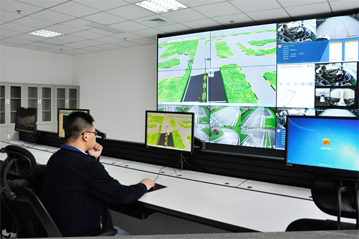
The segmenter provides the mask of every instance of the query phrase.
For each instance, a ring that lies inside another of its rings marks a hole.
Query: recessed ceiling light
[[[174,0],[146,0],[135,4],[141,7],[145,8],[156,13],[168,12],[170,10],[176,10],[184,8],[186,8],[188,7]]]
[[[51,38],[59,36],[64,35],[64,34],[56,32],[46,30],[42,29],[36,31],[30,32],[27,34],[33,35],[49,38]]]

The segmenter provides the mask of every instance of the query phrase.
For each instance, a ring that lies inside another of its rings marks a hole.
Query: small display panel
[[[58,111],[58,137],[61,138],[65,138],[65,134],[64,125],[68,116],[69,115],[73,112],[78,111],[84,112],[87,113],[91,112],[87,109],[67,109],[59,108]]]
[[[17,107],[15,126],[15,130],[18,131],[26,132],[34,134],[36,133],[37,110],[36,108],[32,108],[20,107],[18,109]]]
[[[174,112],[146,111],[146,137],[145,141],[146,147],[155,147],[176,150],[187,152],[193,152],[194,123],[194,114],[188,112],[184,113]]]
[[[286,151],[286,163],[289,165],[298,165],[319,167],[343,170],[355,171],[359,171],[359,118],[337,117],[309,117],[289,116],[287,124]]]

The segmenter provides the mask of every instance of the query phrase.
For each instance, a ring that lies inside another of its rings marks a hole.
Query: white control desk
[[[166,188],[147,193],[139,201],[149,208],[160,211],[164,211],[178,215],[182,215],[199,219],[203,219],[231,226],[245,228],[251,230],[263,232],[277,232],[284,231],[291,222],[302,218],[325,219],[337,220],[336,218],[324,213],[318,209],[310,197],[311,193],[309,189],[274,184],[203,173],[185,170],[181,170],[125,160],[101,156],[101,160],[109,174],[123,184],[128,185],[137,183],[144,178],[150,178],[161,184],[166,186]],[[52,153],[59,149],[42,145],[13,141],[8,143],[0,142],[0,148],[4,147],[9,144],[19,145],[28,149],[35,157],[38,164],[46,164]],[[4,160],[7,154],[0,154],[0,160]],[[343,221],[355,223],[355,220],[344,220]]]

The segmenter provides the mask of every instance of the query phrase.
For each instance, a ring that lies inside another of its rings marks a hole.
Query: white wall
[[[5,46],[0,46],[0,82],[20,83],[39,84],[47,84],[54,85],[52,84],[65,85],[73,85],[73,57],[65,55],[38,51],[28,49]],[[5,127],[1,126],[0,129],[0,140],[4,140],[9,135],[19,135],[14,133],[14,125],[10,125]],[[46,123],[38,125],[38,130],[57,131],[56,120],[53,125]]]
[[[156,45],[143,46],[83,55],[75,57],[26,49],[4,46],[0,46],[0,82],[7,82],[46,84],[80,85],[80,108],[89,108],[95,119],[95,127],[106,133],[108,138],[137,142],[144,142],[145,110],[156,110],[157,49]]]
[[[145,110],[156,110],[156,102],[157,56],[157,49],[156,45],[145,46],[115,50],[83,55],[74,57],[74,84],[80,86],[80,108],[89,109],[95,120],[95,127],[107,134],[107,138],[136,142],[144,142],[145,136]]]
[[[50,84],[73,85],[73,58],[70,56],[52,53],[38,51],[20,48],[5,46],[0,46],[0,82],[32,83],[39,84]]]

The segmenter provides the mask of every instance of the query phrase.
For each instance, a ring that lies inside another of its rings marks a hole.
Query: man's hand
[[[95,143],[94,147],[92,149],[88,150],[88,154],[95,157],[96,159],[101,155],[103,148],[100,144],[96,143]]]
[[[147,179],[143,179],[140,183],[144,184],[147,188],[147,190],[148,190],[153,187],[155,186],[155,182],[153,180],[149,179],[145,178]]]

